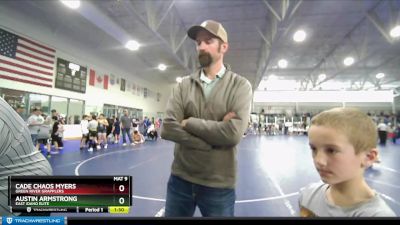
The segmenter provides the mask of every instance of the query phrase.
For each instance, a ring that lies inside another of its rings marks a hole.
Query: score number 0
[[[118,191],[119,189],[120,192],[124,192],[125,188],[125,186],[123,185],[119,185]],[[119,200],[119,202],[122,206],[125,202],[125,201],[124,197],[120,197]]]

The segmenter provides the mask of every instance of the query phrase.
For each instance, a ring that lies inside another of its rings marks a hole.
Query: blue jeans
[[[196,206],[198,206],[202,215],[205,217],[225,217],[234,216],[235,193],[235,189],[221,188],[214,188],[196,184],[186,181],[176,176],[171,175],[168,182],[165,212],[165,217],[190,217],[194,215]]]
[[[38,134],[31,134],[31,138],[34,146],[35,146],[35,148],[38,143]]]
[[[122,133],[123,143],[126,143],[126,139],[125,137],[126,133],[129,139],[130,143],[133,143],[132,138],[130,132],[130,128],[122,128]]]

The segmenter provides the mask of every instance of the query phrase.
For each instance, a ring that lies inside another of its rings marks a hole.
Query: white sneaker
[[[88,150],[89,152],[93,152],[93,148],[91,146]]]
[[[134,143],[129,144],[132,146],[133,146],[137,145]]]
[[[123,142],[123,146],[126,146],[128,144],[124,143]]]
[[[108,144],[104,145],[104,149],[107,149],[108,145],[106,145]]]
[[[96,148],[99,150],[101,149],[101,146],[99,145],[98,144]]]
[[[113,142],[116,144],[119,142],[117,141]]]

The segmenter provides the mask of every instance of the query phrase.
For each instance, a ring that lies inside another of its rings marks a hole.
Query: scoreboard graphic
[[[11,212],[37,213],[38,212],[62,212],[85,213],[128,213],[132,202],[132,176],[120,176],[9,176],[9,204]]]

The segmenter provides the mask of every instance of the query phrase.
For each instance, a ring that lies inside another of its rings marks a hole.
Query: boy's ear
[[[365,157],[361,166],[369,168],[367,167],[369,167],[378,159],[378,155],[379,153],[377,148],[374,148],[369,151],[367,152],[366,153]]]

